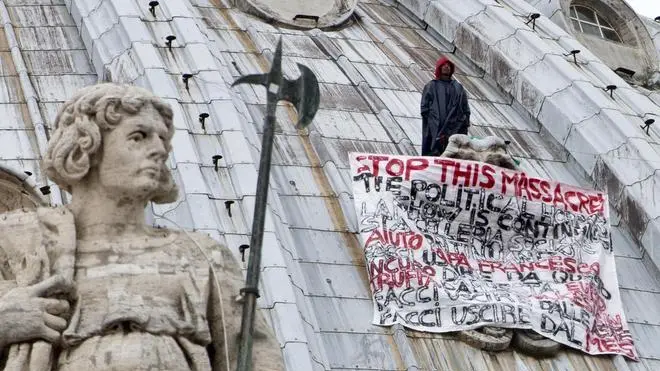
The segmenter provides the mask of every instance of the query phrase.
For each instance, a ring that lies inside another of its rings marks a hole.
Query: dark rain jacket
[[[436,63],[435,79],[426,84],[423,91],[421,103],[422,129],[422,155],[428,156],[430,155],[437,156],[444,152],[450,136],[456,134],[467,134],[469,124],[470,112],[467,95],[462,85],[453,79],[445,80],[439,79],[441,65],[450,64],[452,76],[455,68],[453,63],[443,56]]]

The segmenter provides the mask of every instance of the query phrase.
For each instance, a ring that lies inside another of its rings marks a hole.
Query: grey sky
[[[660,0],[626,0],[636,12],[652,19],[660,15]]]

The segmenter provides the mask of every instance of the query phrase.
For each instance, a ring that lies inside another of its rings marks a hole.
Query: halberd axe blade
[[[287,101],[293,104],[297,111],[299,118],[296,127],[300,129],[310,125],[318,109],[320,102],[320,95],[318,81],[313,71],[301,64],[297,64],[301,75],[295,80],[286,79],[282,74],[281,66],[282,48],[281,38],[278,43],[274,58],[272,67],[270,72],[265,74],[255,74],[239,77],[231,86],[242,84],[252,84],[265,86],[268,92],[268,104],[274,103],[275,104],[281,100]]]

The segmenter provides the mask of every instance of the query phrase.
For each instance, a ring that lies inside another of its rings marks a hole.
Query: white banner
[[[352,153],[350,157],[355,204],[374,303],[373,324],[387,326],[398,323],[415,330],[437,333],[473,329],[484,326],[529,329],[563,344],[593,354],[613,353],[637,359],[637,354],[622,309],[610,236],[607,194],[572,186],[483,163],[445,158],[398,156]]]

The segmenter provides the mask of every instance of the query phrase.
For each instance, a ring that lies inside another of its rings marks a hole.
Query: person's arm
[[[462,111],[463,111],[465,116],[463,126],[465,132],[466,132],[470,125],[470,117],[471,113],[469,105],[468,97],[467,93],[463,88],[462,93],[462,99],[461,103],[462,107]]]
[[[423,90],[422,95],[420,106],[420,110],[422,118],[422,154],[424,154],[430,150],[431,143],[432,143],[434,139],[429,137],[429,115],[433,102],[434,97],[433,88],[433,80],[425,85]]]
[[[422,94],[422,96],[420,104],[420,112],[423,120],[427,120],[432,100],[432,94],[431,83],[427,83],[424,88]]]

